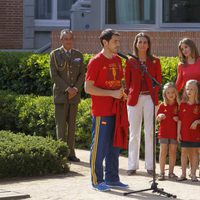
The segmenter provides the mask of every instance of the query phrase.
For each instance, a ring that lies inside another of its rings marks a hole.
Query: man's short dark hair
[[[116,30],[110,29],[106,29],[102,31],[99,38],[100,38],[100,43],[101,41],[102,46],[105,46],[103,44],[103,40],[106,40],[108,42],[111,40],[113,35],[120,36],[120,35]]]
[[[69,33],[73,36],[73,32],[69,29],[63,29],[62,31],[61,29],[60,36],[60,40],[64,39],[63,38],[63,35]]]

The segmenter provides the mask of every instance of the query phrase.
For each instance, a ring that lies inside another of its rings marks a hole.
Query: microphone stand
[[[153,106],[153,178],[152,183],[150,188],[138,190],[136,191],[132,191],[123,193],[124,195],[125,196],[126,196],[133,193],[137,193],[141,192],[148,191],[152,190],[153,193],[157,193],[161,195],[165,196],[169,198],[172,197],[172,198],[176,198],[178,196],[165,192],[163,188],[158,188],[158,183],[156,181],[156,171],[155,173],[156,165],[156,155],[155,157],[156,151],[156,142],[155,125],[155,100],[156,96],[155,87],[157,86],[161,87],[161,84],[153,77],[152,76],[147,70],[147,68],[145,64],[143,63],[141,63],[141,70],[150,78],[152,82],[153,92],[153,99],[154,97]],[[134,58],[139,61],[139,58],[129,53],[128,55]]]

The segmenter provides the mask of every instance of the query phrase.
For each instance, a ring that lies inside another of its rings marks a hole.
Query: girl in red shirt
[[[160,166],[160,174],[158,178],[158,180],[165,180],[165,167],[166,159],[168,151],[169,149],[169,178],[174,178],[178,177],[173,173],[176,161],[177,139],[177,129],[178,113],[178,109],[179,99],[178,92],[174,84],[170,82],[170,83],[165,84],[163,90],[163,98],[164,102],[159,105],[159,108],[157,113],[157,117],[156,120],[161,123],[160,124],[158,136],[160,143],[160,154],[159,158]]]
[[[182,91],[181,90],[185,85],[187,81],[193,79],[199,81],[200,81],[200,59],[198,50],[195,44],[192,40],[188,38],[185,38],[180,41],[178,46],[180,63],[178,65],[178,70],[176,84],[178,91]]]
[[[183,95],[183,101],[180,105],[179,111],[178,132],[178,140],[181,141],[181,158],[182,174],[178,179],[178,181],[188,180],[186,178],[187,156],[184,155],[189,155],[189,159],[191,167],[191,180],[194,181],[198,181],[197,177],[196,176],[196,170],[198,166],[198,151],[200,148],[200,100],[199,96],[200,92],[200,85],[198,81],[196,80],[190,80],[186,82],[185,91]]]
[[[188,80],[194,79],[195,80],[200,81],[200,59],[198,50],[194,42],[189,38],[182,38],[184,39],[180,40],[178,47],[178,50],[180,62],[178,65],[178,70],[176,84],[178,91],[180,92],[183,88]],[[189,155],[184,155],[187,156]],[[189,159],[190,161],[190,156]]]

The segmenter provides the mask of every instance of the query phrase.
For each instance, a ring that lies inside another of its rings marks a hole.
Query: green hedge
[[[51,136],[55,139],[55,129],[54,110],[54,106],[52,102],[52,97],[48,97],[28,95],[17,95],[8,91],[0,91],[0,130],[10,130],[16,132],[22,132],[30,135],[47,136]]]
[[[179,58],[177,57],[160,57],[160,60],[162,68],[162,76],[163,80],[162,81],[163,85],[168,82],[175,82],[175,81],[177,77],[177,67],[179,60]]]
[[[18,53],[14,52],[10,53],[11,52],[0,52],[0,90],[9,90],[17,92],[19,94],[32,94],[46,96],[52,95],[52,82],[50,78],[49,71],[49,55],[47,54]],[[176,78],[176,71],[177,71],[176,67],[178,63],[178,57],[160,57],[161,61],[163,77],[163,84],[169,81],[174,81]],[[86,67],[90,59],[94,55],[90,54],[84,54],[84,64]],[[82,95],[84,98],[88,97],[83,90]],[[124,65],[124,58],[123,63]]]
[[[82,100],[80,104],[79,104],[77,116],[77,120],[76,135],[76,143],[79,148],[90,149],[91,139],[92,124],[91,109],[91,101],[89,97],[88,99]]]
[[[23,94],[48,95],[52,95],[52,83],[49,72],[49,54],[37,54],[27,53],[5,52],[0,52],[0,90],[9,90],[17,92],[19,94]],[[84,56],[84,61],[85,67],[92,55],[86,54]]]
[[[52,102],[52,97],[38,97],[31,95],[19,95],[11,94],[5,91],[0,91],[0,130],[11,130],[14,132],[24,132],[25,134],[43,136],[43,137],[50,136],[56,138],[55,130],[54,113],[54,106]],[[90,106],[90,98],[82,100],[78,108],[77,120],[76,125],[76,147],[79,148],[89,149],[91,142],[91,134],[92,122]],[[141,147],[140,151],[141,153],[141,158],[144,158],[144,136],[142,136]],[[178,150],[177,155],[177,163],[180,164],[180,150]],[[159,155],[159,144],[157,144],[157,159]],[[126,151],[122,152],[127,155]],[[144,134],[142,131],[142,135]]]
[[[25,134],[45,136],[51,135],[54,139],[55,137],[54,107],[52,101],[52,97],[45,97],[41,96],[39,97],[31,95],[15,95],[10,92],[0,91],[0,129],[11,130],[15,132],[24,132]],[[5,53],[0,52],[0,89],[14,91],[19,94],[52,95],[51,87],[52,89],[52,83],[49,74],[49,54],[15,53]],[[91,125],[90,104],[90,100],[87,99],[80,102],[77,119],[76,141],[77,147],[84,148],[89,148],[91,137]],[[176,80],[178,59],[177,57],[160,57],[162,67],[163,85],[167,82]],[[92,55],[89,54],[84,54],[84,63],[86,67]],[[83,90],[82,95],[83,98],[88,97]],[[159,97],[161,101],[161,89]],[[142,151],[143,153],[143,146]]]
[[[49,58],[48,54],[40,54],[22,53],[18,53],[0,52],[0,89],[6,90],[10,90],[15,91],[21,94],[30,94],[32,93],[40,95],[51,95],[52,93],[51,91],[52,85],[49,73]]]
[[[52,102],[52,97],[37,96],[29,95],[18,95],[14,93],[7,91],[0,91],[0,130],[10,130],[14,132],[22,132],[28,135],[35,135],[44,137],[49,136],[56,138],[55,128],[54,109],[54,105]],[[85,99],[87,100],[82,100],[79,106],[77,117],[77,125],[76,134],[77,144],[82,148],[89,148],[91,135],[91,126],[90,103],[90,99]]]
[[[28,176],[32,176],[63,173],[70,171],[67,163],[68,149],[65,143],[48,138],[41,137],[35,136],[26,136],[20,133],[14,134],[9,131],[0,131],[0,177],[7,177]]]

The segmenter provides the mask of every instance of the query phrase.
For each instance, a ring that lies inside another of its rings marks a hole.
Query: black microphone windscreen
[[[119,56],[127,60],[128,60],[128,57],[125,55],[119,52],[117,53],[118,55]]]
[[[128,53],[128,55],[137,60],[138,60],[140,59],[136,56],[130,53]]]

